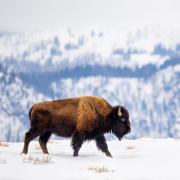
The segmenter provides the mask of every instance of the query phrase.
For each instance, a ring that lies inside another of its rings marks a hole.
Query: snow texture
[[[30,150],[28,155],[20,155],[20,151],[23,145],[22,143],[3,143],[0,147],[0,179],[4,180],[8,179],[19,180],[43,179],[45,180],[52,179],[56,180],[60,179],[67,180],[75,179],[80,180],[89,180],[93,179],[106,180],[110,179],[117,180],[121,179],[126,180],[137,180],[141,179],[152,180],[157,180],[161,179],[166,180],[180,180],[179,168],[178,164],[180,160],[180,156],[179,152],[180,148],[180,141],[176,139],[156,139],[143,138],[135,140],[127,140],[125,139],[120,142],[115,140],[111,141],[108,141],[109,149],[113,153],[113,158],[106,157],[103,153],[97,150],[94,142],[86,143],[83,145],[78,157],[73,157],[71,149],[69,145],[71,141],[67,140],[51,141],[47,144],[51,155],[43,155],[37,141],[35,141],[30,144]]]

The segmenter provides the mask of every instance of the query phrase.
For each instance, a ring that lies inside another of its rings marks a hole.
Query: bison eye
[[[121,121],[124,122],[127,120],[124,118],[122,118]]]

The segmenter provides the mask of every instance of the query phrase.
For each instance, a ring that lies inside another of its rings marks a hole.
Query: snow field
[[[80,150],[78,157],[72,157],[72,150],[70,146],[70,140],[53,140],[48,143],[48,148],[50,155],[43,155],[37,141],[31,142],[28,155],[19,155],[22,149],[23,143],[0,143],[6,146],[0,145],[0,180],[20,180],[52,179],[54,180],[59,179],[66,179],[89,180],[93,179],[108,180],[122,180],[120,179],[127,180],[179,180],[180,178],[179,168],[180,156],[180,141],[176,139],[156,139],[143,138],[135,140],[127,140],[125,139],[120,142],[115,140],[107,142],[109,149],[113,156],[113,158],[108,158],[101,152],[97,150],[94,142],[85,143]]]

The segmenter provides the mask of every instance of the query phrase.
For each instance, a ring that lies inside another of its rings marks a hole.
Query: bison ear
[[[119,117],[122,116],[121,106],[119,106],[118,111],[118,115]]]

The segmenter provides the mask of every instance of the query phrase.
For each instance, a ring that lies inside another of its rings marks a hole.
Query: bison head
[[[130,132],[131,128],[130,127],[129,115],[128,111],[123,107],[121,106],[117,106],[113,108],[110,114],[111,127],[112,133],[113,133],[117,136],[119,140],[121,140],[123,136]]]

